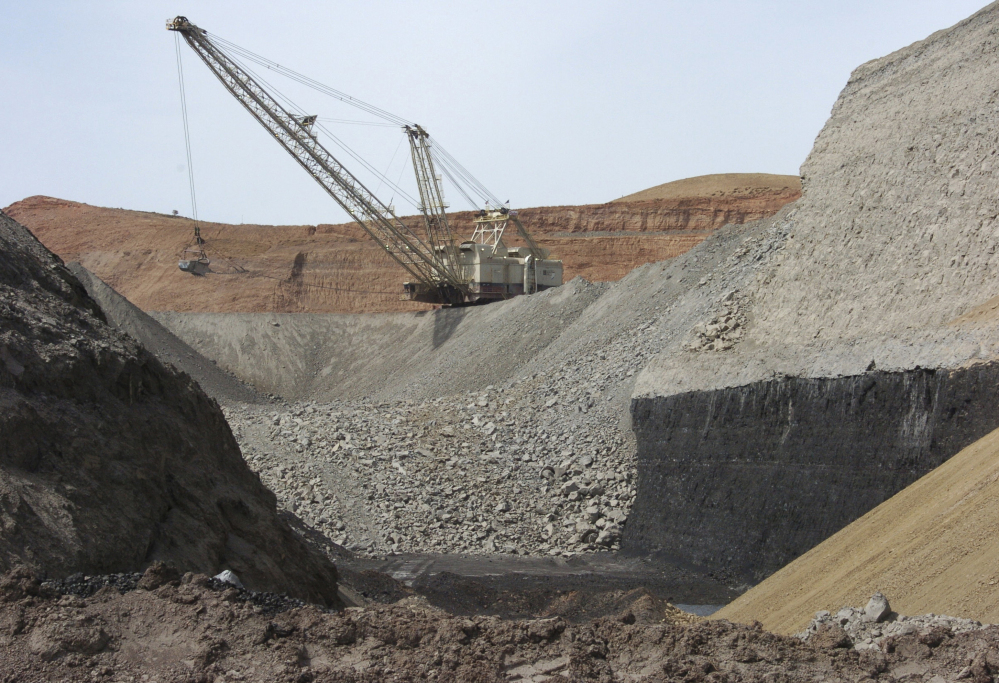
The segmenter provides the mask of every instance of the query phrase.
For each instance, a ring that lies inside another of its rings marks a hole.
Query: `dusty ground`
[[[723,609],[718,616],[741,622],[761,621],[767,629],[788,633],[800,630],[818,610],[836,611],[844,605],[860,605],[877,590],[889,596],[894,608],[905,615],[932,612],[962,616],[990,623],[999,622],[999,574],[995,562],[999,547],[999,432],[993,432],[764,581]]]
[[[203,231],[216,274],[201,279],[180,272],[175,263],[192,238],[192,221],[160,214],[97,207],[46,197],[32,197],[11,205],[5,211],[31,229],[51,249],[68,262],[77,260],[143,310],[319,312],[372,312],[425,310],[427,306],[399,301],[403,271],[355,225],[279,226],[204,224]],[[565,280],[580,275],[592,281],[617,280],[639,265],[681,255],[724,224],[746,222],[769,216],[799,195],[782,187],[750,194],[689,194],[662,200],[569,207],[528,208],[520,211],[524,224],[565,264]],[[471,234],[471,215],[467,212],[452,216],[459,234]]]
[[[140,588],[121,594],[110,586],[89,597],[53,594],[24,574],[9,574],[0,583],[0,664],[3,683],[43,681],[180,681],[221,683],[227,681],[537,681],[772,681],[965,680],[986,683],[999,668],[999,629],[993,628],[956,635],[943,631],[898,636],[873,649],[860,652],[847,648],[841,638],[813,638],[809,643],[722,621],[692,621],[666,607],[653,622],[653,613],[626,609],[616,615],[574,624],[560,617],[513,621],[484,616],[464,617],[445,614],[416,597],[393,604],[328,613],[309,606],[278,612],[245,600],[237,589],[219,590],[203,576],[187,574],[174,582],[148,572]]]

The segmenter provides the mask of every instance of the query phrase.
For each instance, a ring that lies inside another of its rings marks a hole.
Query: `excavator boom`
[[[473,238],[458,243],[450,227],[441,182],[433,161],[437,156],[452,182],[456,176],[472,181],[489,196],[493,196],[452,158],[440,149],[421,126],[409,124],[403,126],[408,137],[424,221],[423,237],[398,218],[392,209],[377,198],[320,143],[313,131],[318,117],[288,111],[223,47],[230,44],[191,23],[187,18],[179,16],[167,23],[167,28],[178,33],[233,96],[379,245],[412,276],[413,281],[403,283],[404,298],[414,301],[455,305],[490,301],[535,292],[562,285],[562,262],[548,258],[548,251],[537,246],[514,212],[506,206],[478,211]],[[501,238],[511,219],[527,247],[508,247]],[[350,97],[327,88],[328,94],[355,103]],[[185,261],[180,267],[194,273],[191,262]],[[388,114],[366,104],[366,110]],[[270,68],[282,69],[279,65],[264,62]]]
[[[415,279],[429,290],[438,294],[442,303],[459,303],[464,301],[467,288],[459,273],[445,261],[435,258],[434,248],[408,227],[319,143],[311,130],[312,120],[289,113],[244,69],[212,40],[207,33],[184,17],[178,17],[167,23],[168,30],[178,32],[226,88],[356,222],[394,259]],[[432,234],[429,238],[432,244],[438,240]]]

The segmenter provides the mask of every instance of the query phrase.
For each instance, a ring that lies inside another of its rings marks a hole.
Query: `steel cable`
[[[197,206],[195,185],[187,109],[186,102],[186,96],[182,65],[182,59],[180,43],[180,36],[178,32],[175,36],[176,57],[177,61],[179,85],[185,141],[185,146],[189,180],[189,185],[195,229],[194,231],[196,243],[204,258],[204,252],[202,248],[204,241],[201,237]]]

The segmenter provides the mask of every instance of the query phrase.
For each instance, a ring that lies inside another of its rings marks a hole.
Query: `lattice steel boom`
[[[435,248],[454,244],[445,218],[442,224],[435,212],[425,211],[429,244],[407,226],[319,143],[312,131],[313,119],[292,115],[268,93],[247,71],[209,38],[207,32],[180,16],[167,23],[168,30],[177,31],[226,88],[356,222],[394,259],[414,278],[430,290],[439,292],[441,303],[460,303],[465,300],[468,286],[453,267],[454,260],[436,258]],[[438,206],[444,202],[439,193],[434,197],[423,197],[421,183],[421,198],[427,208]]]

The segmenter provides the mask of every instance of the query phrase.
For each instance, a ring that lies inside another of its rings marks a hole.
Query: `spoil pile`
[[[336,569],[325,559],[311,552],[277,516],[274,498],[244,462],[219,407],[184,374],[162,364],[129,337],[114,330],[76,277],[23,227],[0,212],[0,522],[0,569],[23,563],[55,578],[78,572],[93,574],[138,570],[153,560],[167,560],[186,569],[215,573],[222,568],[233,568],[254,588],[285,591],[318,602],[336,604]]]
[[[635,494],[622,436],[591,429],[578,434],[573,446],[558,449],[536,435],[551,428],[542,415],[533,417],[527,411],[511,412],[511,402],[524,397],[513,387],[506,389],[491,388],[475,395],[422,402],[364,403],[305,403],[278,411],[268,408],[229,406],[225,411],[250,465],[289,511],[336,543],[355,551],[386,552],[510,553],[559,555],[575,551],[619,549],[622,529]]]
[[[999,548],[999,507],[994,503],[999,495],[999,429],[961,451],[945,463],[720,610],[718,617],[744,622],[761,621],[767,629],[788,633],[801,629],[813,613],[855,603],[877,590],[889,595],[898,610],[911,614],[942,612],[993,623],[999,621],[999,575],[994,564]]]
[[[999,5],[993,3],[954,27],[855,69],[801,169],[803,194],[787,215],[786,238],[779,248],[780,254],[739,290],[749,322],[742,337],[725,354],[671,348],[645,369],[636,394],[650,397],[739,386],[781,375],[804,377],[832,377],[861,374],[874,363],[878,369],[949,368],[999,356],[999,326],[996,319],[959,317],[999,294],[999,254],[994,246],[999,230],[999,156],[994,141],[999,121],[992,84],[999,76]],[[716,273],[717,292],[735,288],[727,273]]]

